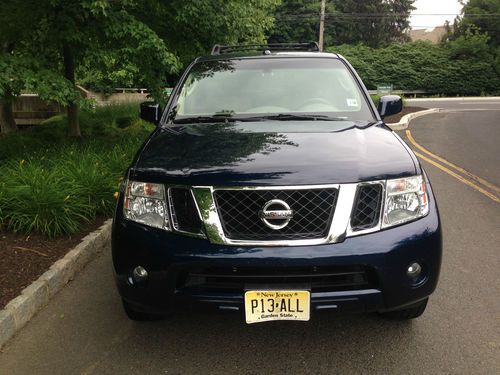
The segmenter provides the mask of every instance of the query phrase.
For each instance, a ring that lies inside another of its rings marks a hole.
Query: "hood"
[[[278,122],[248,123],[203,124],[176,126],[158,130],[141,151],[131,172],[131,178],[139,180],[192,185],[291,185],[347,183],[394,178],[415,175],[416,169],[412,157],[395,134],[383,126],[372,126],[364,127],[352,122],[301,121],[293,122]]]

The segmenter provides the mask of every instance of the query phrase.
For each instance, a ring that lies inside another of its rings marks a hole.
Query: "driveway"
[[[426,313],[420,318],[411,322],[386,321],[374,315],[341,315],[325,313],[306,323],[286,322],[246,325],[242,316],[233,312],[218,313],[198,312],[176,316],[169,321],[141,323],[130,322],[124,315],[113,282],[109,250],[96,259],[16,336],[0,353],[0,374],[219,374],[223,373],[252,374],[291,373],[357,374],[361,373],[394,374],[500,374],[500,205],[488,196],[438,167],[439,162],[426,153],[424,164],[436,193],[443,221],[444,237],[444,254],[441,278],[436,292],[431,298]],[[498,164],[500,137],[499,113],[461,112],[459,124],[455,115],[424,117],[413,123],[410,129],[415,142],[448,161],[462,166],[486,180],[498,184]]]

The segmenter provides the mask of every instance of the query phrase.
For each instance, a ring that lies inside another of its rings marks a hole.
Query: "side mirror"
[[[378,112],[383,119],[384,117],[396,114],[402,111],[403,103],[401,97],[396,95],[389,95],[385,96],[382,96],[378,105]]]
[[[140,104],[140,118],[148,122],[150,122],[156,125],[160,122],[161,114],[162,116],[161,108],[160,104],[153,102],[149,101],[151,102],[144,102]]]

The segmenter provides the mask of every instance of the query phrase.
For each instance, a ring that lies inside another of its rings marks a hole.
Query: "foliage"
[[[480,57],[459,53],[456,45],[446,46],[434,45],[427,42],[414,42],[402,44],[394,44],[386,48],[376,49],[361,45],[344,45],[331,48],[329,50],[345,56],[354,67],[360,75],[368,89],[376,89],[378,85],[393,84],[395,89],[408,90],[424,90],[431,94],[464,95],[497,94],[500,90],[500,76],[495,70],[493,62],[493,55]]]
[[[140,1],[134,0],[3,0],[0,10],[0,103],[11,102],[22,89],[38,93],[42,99],[68,106],[69,134],[79,136],[80,132],[77,115],[79,96],[76,84],[106,92],[117,86],[148,88],[155,99],[162,101],[164,88],[172,84],[170,78],[178,73],[184,63],[200,54],[205,54],[216,43],[238,43],[265,42],[266,33],[273,25],[272,11],[281,0],[201,0],[197,2],[152,0]],[[9,123],[14,123],[10,116]]]
[[[159,97],[166,83],[168,75],[180,69],[179,61],[152,29],[132,15],[137,0],[41,0],[33,3],[33,0],[4,0],[0,14],[0,20],[6,21],[0,24],[0,45],[10,46],[7,50],[0,50],[0,101],[8,94],[10,101],[22,88],[38,93],[41,98],[68,106],[69,126],[69,135],[79,136],[80,132],[77,115],[79,94],[75,84],[80,74],[84,77],[106,66],[105,74],[114,71],[120,72],[117,76],[127,73],[134,81],[149,89],[155,95]],[[16,33],[11,30],[29,29],[29,32]],[[26,28],[26,19],[31,21]]]
[[[490,37],[485,33],[481,33],[478,29],[469,28],[461,35],[445,44],[450,52],[450,57],[456,59],[479,59],[487,61],[491,59],[492,53],[490,46],[488,44]]]
[[[272,33],[269,38],[270,43],[303,42],[314,41],[318,40],[320,12],[320,0],[284,0],[282,4],[277,8],[275,14],[275,26]],[[331,26],[333,22],[325,22],[324,41],[325,45],[332,45],[334,31]],[[334,9],[334,5],[333,0],[327,0],[325,10],[329,13],[333,13]]]
[[[490,41],[492,46],[500,47],[500,0],[469,0],[463,3],[462,15],[459,21],[458,34],[462,34],[471,27],[477,27],[480,31],[489,35],[491,39]]]
[[[371,99],[376,107],[378,107],[378,105],[380,101],[381,96],[376,94],[372,94],[374,95],[370,95]]]
[[[328,0],[326,4],[325,31],[324,35],[325,45],[361,43],[374,47],[385,46],[393,42],[407,41],[408,37],[405,32],[409,27],[409,16],[413,8],[414,0]],[[283,4],[277,8],[275,15],[276,19],[276,26],[269,40],[277,42],[286,42],[309,41],[318,39],[318,28],[320,8],[320,0],[284,0]]]
[[[386,46],[393,42],[398,42],[407,41],[408,37],[405,33],[409,28],[409,18],[411,11],[415,9],[413,6],[414,0],[366,0],[362,1],[352,0],[335,0],[335,9],[339,14],[338,18],[333,20],[334,24],[335,34],[334,39],[337,44],[343,43],[347,44],[362,43],[372,47],[377,47]]]
[[[91,205],[86,204],[81,193],[76,186],[72,186],[57,165],[44,165],[39,162],[22,160],[18,163],[8,163],[7,166],[2,167],[4,196],[0,204],[2,208],[2,220],[10,231],[36,232],[43,233],[51,236],[76,232],[78,228],[78,223],[87,220],[90,216]]]
[[[83,84],[95,82],[100,83],[103,92],[110,87],[117,87],[120,83],[120,87],[147,87],[155,98],[160,98],[164,89],[168,84],[168,76],[181,68],[180,62],[173,52],[168,49],[164,41],[144,23],[138,20],[128,12],[120,11],[113,17],[107,16],[108,20],[102,28],[103,40],[98,40],[100,49],[91,49],[82,59],[82,63],[77,73],[77,81]],[[93,80],[89,80],[89,74],[92,74]]]
[[[0,172],[2,176],[0,184],[0,224],[10,231],[27,233],[33,231],[52,237],[77,232],[84,222],[92,220],[98,215],[110,215],[115,205],[114,194],[117,190],[123,174],[139,147],[154,128],[138,119],[136,108],[129,105],[99,108],[92,112],[82,111],[80,118],[85,140],[73,140],[65,137],[66,120],[65,116],[57,116],[47,121],[44,125],[22,133],[13,134],[0,139]],[[115,126],[124,118],[129,118],[134,117],[129,125],[122,129]]]
[[[195,1],[175,0],[168,1],[156,0],[148,0],[135,9],[135,13],[138,18],[149,25],[165,42],[181,61],[186,64],[195,57],[209,53],[214,44],[263,43],[266,39],[266,32],[272,28],[274,20],[273,13],[280,0],[199,0]]]
[[[483,58],[492,64],[497,74],[500,74],[500,0],[469,0],[468,2],[462,1],[463,8],[460,16],[455,19],[452,27],[447,22],[447,34],[443,39],[443,44],[447,45],[453,52],[456,57],[460,58],[477,56],[479,58]]]

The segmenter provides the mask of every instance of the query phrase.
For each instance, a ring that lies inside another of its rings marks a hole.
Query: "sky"
[[[432,28],[436,26],[440,26],[444,24],[447,19],[451,22],[455,19],[456,15],[460,13],[462,7],[458,0],[416,0],[414,5],[417,9],[413,11],[410,20],[411,26],[413,29]]]

